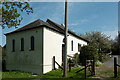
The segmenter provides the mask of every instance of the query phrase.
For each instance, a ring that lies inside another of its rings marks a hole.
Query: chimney
[[[60,25],[65,27],[65,24],[62,24]]]

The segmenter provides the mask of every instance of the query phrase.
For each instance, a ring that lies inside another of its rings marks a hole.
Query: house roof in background
[[[35,28],[42,27],[46,27],[56,31],[62,34],[64,34],[65,30],[65,27],[61,25],[57,24],[49,19],[48,18],[46,22],[42,21],[44,20],[38,19],[34,21],[16,30],[9,33],[4,34],[6,35],[11,34],[19,32],[24,31]],[[87,42],[89,42],[89,41],[81,37],[75,33],[68,29],[68,33],[73,35],[74,36]]]

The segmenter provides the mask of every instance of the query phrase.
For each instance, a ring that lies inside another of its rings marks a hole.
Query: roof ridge
[[[23,28],[27,27],[29,25],[34,23],[35,22],[41,20],[39,19],[38,19],[34,21],[29,23],[29,24],[22,26],[24,27],[19,28],[14,31],[12,32],[14,32]]]
[[[42,26],[48,27],[57,31],[63,34],[64,34],[65,28],[65,27],[56,23],[49,19],[48,18],[46,22],[40,19],[38,19],[34,21],[16,30],[9,33],[6,33],[5,35],[17,32],[31,29],[41,27],[39,26],[44,27]],[[78,35],[74,32],[68,29],[68,32],[73,35],[86,41],[86,40]]]
[[[23,27],[16,29],[16,30],[9,33],[7,33],[4,35],[16,32],[22,29],[26,28],[30,25],[34,24],[35,22],[39,22],[41,20],[42,21],[44,20],[38,19],[36,20],[31,22],[26,25],[23,26]]]
[[[49,19],[48,18],[46,22],[49,22],[47,23],[52,22],[55,26],[59,26],[59,28],[64,29],[65,27],[56,23]]]
[[[64,30],[65,28],[65,27],[54,22],[49,19],[48,18],[46,22],[49,22],[47,23],[51,22],[55,25]],[[85,39],[74,32],[69,29],[68,28],[68,32],[73,34],[81,38],[82,39],[87,40]]]
[[[54,22],[49,19],[47,19],[47,23],[49,21],[56,25],[57,26],[58,26],[63,29],[65,29],[65,27]],[[69,29],[67,30],[69,31],[77,35],[77,34]]]

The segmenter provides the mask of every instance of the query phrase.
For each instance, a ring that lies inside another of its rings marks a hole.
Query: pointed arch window
[[[12,51],[15,52],[15,40],[13,38],[12,43]]]
[[[31,50],[34,50],[34,36],[31,36]]]
[[[21,38],[21,51],[24,51],[24,38]]]

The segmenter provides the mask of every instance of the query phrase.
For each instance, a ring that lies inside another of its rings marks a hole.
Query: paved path
[[[95,70],[96,74],[96,77],[99,77],[100,80],[105,80],[105,78],[109,78],[114,76],[113,72],[114,66],[114,57],[111,57],[108,61],[104,62],[102,66],[98,67],[96,67],[96,72]]]
[[[105,66],[112,67],[114,67],[114,57],[117,57],[118,60],[118,56],[113,56],[113,57],[109,59],[109,60],[102,64]]]
[[[96,76],[100,78],[100,80],[108,80],[105,78],[113,78],[114,74],[114,57],[117,57],[118,60],[118,56],[112,56],[108,61],[104,62],[102,66],[96,68]]]

